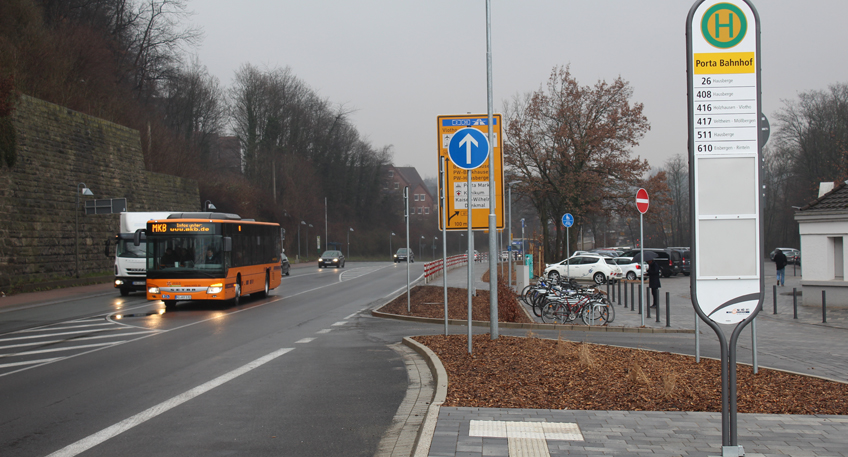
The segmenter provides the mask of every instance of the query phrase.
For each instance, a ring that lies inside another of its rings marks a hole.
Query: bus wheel
[[[260,298],[263,298],[267,296],[270,289],[270,281],[269,274],[270,273],[266,272],[265,281],[265,286],[263,291],[257,293],[251,294],[252,296]]]
[[[234,306],[239,306],[240,302],[241,291],[240,278],[238,278],[234,286],[235,292],[235,296],[232,300],[233,307]]]
[[[174,300],[165,300],[164,302],[166,310],[170,310],[171,311],[175,309],[176,305],[176,301]]]

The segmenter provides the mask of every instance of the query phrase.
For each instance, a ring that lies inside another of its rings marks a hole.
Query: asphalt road
[[[0,311],[0,453],[4,456],[74,455],[97,456],[218,455],[373,456],[407,390],[407,376],[402,358],[387,346],[414,332],[414,325],[375,319],[367,311],[371,305],[406,286],[405,264],[349,262],[345,269],[296,268],[268,298],[246,300],[240,307],[228,308],[201,302],[182,302],[174,312],[165,312],[162,302],[147,302],[140,293],[121,298],[116,291],[100,292],[81,298],[34,304]],[[421,274],[422,264],[412,264],[413,278]]]

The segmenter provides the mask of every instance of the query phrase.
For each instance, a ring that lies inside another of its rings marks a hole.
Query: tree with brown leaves
[[[568,212],[579,218],[599,213],[608,214],[620,213],[633,205],[637,187],[656,187],[659,183],[645,184],[642,177],[650,169],[646,160],[631,157],[631,150],[650,128],[641,103],[630,103],[633,91],[628,82],[619,77],[611,83],[599,81],[593,86],[580,86],[567,66],[554,68],[545,87],[507,103],[505,110],[505,159],[511,173],[524,182],[518,187],[521,193],[530,198],[539,213],[549,259],[564,257],[566,250],[563,229],[558,221],[563,213]],[[548,222],[553,221],[556,228],[555,244],[549,243]],[[573,244],[574,233],[568,243]]]

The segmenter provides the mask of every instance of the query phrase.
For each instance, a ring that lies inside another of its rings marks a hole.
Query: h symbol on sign
[[[717,40],[719,37],[721,28],[728,28],[729,39],[733,39],[733,20],[734,14],[729,12],[728,16],[729,22],[727,23],[721,23],[719,14],[720,13],[716,12],[714,18],[715,29],[714,36]]]

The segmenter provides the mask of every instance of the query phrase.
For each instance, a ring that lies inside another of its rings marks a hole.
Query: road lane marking
[[[316,332],[316,333],[320,334],[324,334],[328,333],[332,331],[332,329],[323,329]]]
[[[61,357],[60,358],[46,359],[33,360],[29,361],[16,362],[4,364],[0,364],[0,368],[4,368],[20,366],[31,365],[46,363],[63,359],[65,358]]]
[[[104,321],[101,323],[90,324],[80,325],[76,325],[61,327],[41,327],[23,330],[18,331],[13,333],[29,333],[46,330],[44,329],[59,330],[82,329],[92,327],[97,327],[108,326],[112,325],[111,323]]]
[[[12,348],[32,346],[56,344],[67,342],[72,342],[86,341],[98,339],[118,338],[119,337],[132,336],[159,332],[159,330],[150,330],[148,331],[141,331],[129,333],[115,333],[106,335],[94,336],[87,336],[71,339],[38,341],[26,343],[7,345],[0,345],[0,350]],[[45,336],[54,336],[52,335],[42,335]]]
[[[331,325],[333,326],[342,326],[347,324],[347,321],[340,321],[333,324]]]
[[[305,344],[315,340],[317,338],[308,337],[310,338],[304,338],[299,340],[294,343],[296,344]]]
[[[57,451],[47,457],[73,457],[85,451],[168,411],[208,391],[257,368],[293,350],[293,348],[282,348],[203,384],[174,397],[126,419]]]
[[[83,345],[71,346],[59,348],[55,348],[36,351],[30,351],[5,354],[0,354],[0,358],[24,356],[65,351],[98,347],[115,345],[123,343],[125,341],[118,341],[116,342],[112,342]]]

